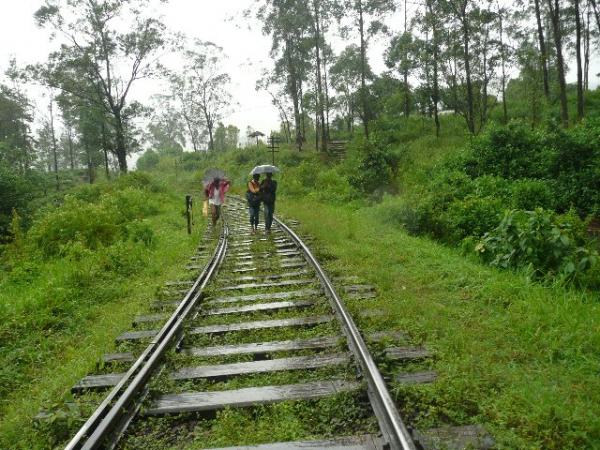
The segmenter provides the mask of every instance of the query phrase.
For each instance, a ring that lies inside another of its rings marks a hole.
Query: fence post
[[[186,210],[187,228],[188,234],[192,234],[192,196],[188,194],[186,196]]]

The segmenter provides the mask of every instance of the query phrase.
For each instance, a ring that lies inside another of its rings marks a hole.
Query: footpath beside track
[[[99,373],[86,377],[73,387],[73,392],[84,395],[94,391],[109,390],[108,394],[65,449],[136,448],[145,444],[146,435],[157,417],[175,417],[210,420],[225,409],[254,408],[286,402],[304,402],[317,413],[321,399],[344,397],[348,403],[348,417],[337,417],[336,435],[299,442],[277,442],[251,447],[258,449],[298,449],[303,448],[416,450],[420,448],[403,422],[370,350],[368,342],[384,342],[386,360],[403,362],[421,360],[430,356],[424,348],[388,344],[404,341],[406,336],[397,332],[385,332],[362,335],[329,278],[303,239],[291,227],[276,219],[272,234],[251,235],[244,203],[234,198],[226,208],[224,224],[217,239],[215,230],[207,230],[206,241],[216,243],[212,252],[203,243],[187,268],[195,277],[171,282],[165,286],[163,298],[152,303],[153,314],[137,317],[133,323],[135,329],[116,337],[118,352],[105,356]],[[342,284],[344,294],[367,301],[375,295],[371,286]],[[401,375],[396,381],[405,384],[433,382],[436,373],[429,371]],[[192,448],[204,448],[196,442]],[[230,450],[250,447],[226,447]],[[176,441],[178,432],[172,431]]]

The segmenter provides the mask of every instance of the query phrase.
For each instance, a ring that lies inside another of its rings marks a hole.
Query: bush
[[[37,220],[28,233],[29,241],[47,257],[60,254],[70,243],[79,242],[84,248],[93,249],[110,245],[118,241],[126,239],[130,233],[137,239],[143,241],[149,245],[152,240],[152,235],[141,225],[134,225],[129,223],[157,213],[158,209],[154,203],[149,201],[146,194],[138,189],[128,188],[108,194],[103,194],[98,203],[90,203],[83,201],[72,195],[65,196],[64,204],[49,211]]]
[[[475,177],[486,175],[494,175],[508,179],[533,178],[544,178],[548,173],[548,168],[555,157],[554,152],[543,143],[542,135],[537,131],[533,131],[523,123],[513,122],[506,126],[493,126],[472,144],[470,151],[472,156],[466,163],[465,169],[470,176]]]
[[[155,169],[158,164],[160,160],[160,157],[158,153],[151,149],[149,149],[144,152],[144,154],[140,156],[136,163],[136,168],[139,170],[146,170],[146,171],[150,170]]]
[[[392,187],[392,183],[395,177],[400,157],[398,153],[361,137],[352,143],[350,151],[355,153],[355,155],[358,159],[358,164],[354,172],[348,176],[348,180],[352,187],[366,194],[375,194],[381,197],[385,191],[389,191]]]
[[[456,200],[450,204],[447,211],[443,216],[443,220],[446,228],[444,235],[447,240],[453,243],[457,243],[468,237],[482,237],[487,231],[496,227],[502,218],[503,205],[500,199],[492,197],[484,197],[470,196],[462,200]]]
[[[119,190],[127,188],[132,188],[142,190],[146,190],[150,192],[158,193],[166,191],[166,187],[151,176],[149,174],[141,172],[129,172],[128,174],[120,176],[116,181],[113,189],[118,191]]]
[[[508,268],[530,267],[536,275],[561,275],[569,279],[577,279],[594,266],[599,258],[597,252],[585,246],[584,224],[573,213],[563,216],[557,215],[549,211],[538,208],[534,211],[522,211],[514,210],[507,212],[499,225],[493,231],[486,233],[476,247],[476,250],[482,258],[492,266]]]
[[[554,194],[554,189],[548,182],[540,180],[523,179],[513,182],[512,187],[512,193],[511,204],[514,209],[531,210],[538,208],[553,210],[555,205]]]
[[[9,225],[10,225],[13,209],[17,209],[22,216],[28,214],[26,210],[30,201],[34,198],[34,192],[37,186],[27,177],[23,177],[18,175],[12,170],[0,164],[0,242],[7,238]]]

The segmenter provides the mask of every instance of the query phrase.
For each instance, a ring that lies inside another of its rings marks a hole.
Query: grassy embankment
[[[114,350],[114,337],[130,328],[132,317],[149,310],[149,305],[164,281],[189,276],[183,268],[198,241],[203,219],[197,219],[196,230],[192,236],[187,236],[183,214],[183,195],[140,176],[128,176],[112,184],[76,188],[61,206],[48,208],[39,212],[29,232],[18,239],[17,245],[7,248],[3,257],[4,268],[0,280],[0,448],[23,449],[48,448],[70,435],[85,418],[85,412],[94,405],[80,405],[69,408],[70,387],[94,368],[101,355]],[[39,428],[32,419],[42,408],[53,410],[52,420]]]
[[[597,350],[600,344],[600,305],[588,295],[558,287],[546,287],[529,281],[526,277],[485,267],[460,255],[455,251],[425,239],[411,237],[395,226],[379,222],[377,208],[356,209],[306,202],[298,199],[282,198],[278,206],[286,215],[301,220],[303,230],[315,236],[321,248],[336,259],[327,265],[331,272],[358,275],[378,287],[380,297],[373,303],[351,303],[352,310],[377,309],[389,315],[384,327],[408,331],[416,343],[421,343],[434,352],[435,360],[431,367],[439,374],[439,380],[431,385],[397,389],[397,397],[406,416],[413,417],[422,428],[443,423],[464,424],[476,422],[484,424],[497,440],[499,448],[522,449],[567,449],[598,448],[600,444],[600,360]]]

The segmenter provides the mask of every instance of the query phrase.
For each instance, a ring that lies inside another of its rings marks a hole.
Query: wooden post
[[[186,198],[186,210],[187,228],[188,234],[192,234],[192,196],[188,194],[187,194],[185,198]]]
[[[279,139],[273,135],[271,135],[268,140],[269,142],[268,148],[270,153],[272,154],[272,165],[275,165],[275,153],[278,153],[277,149],[280,148],[275,144],[279,144]]]

